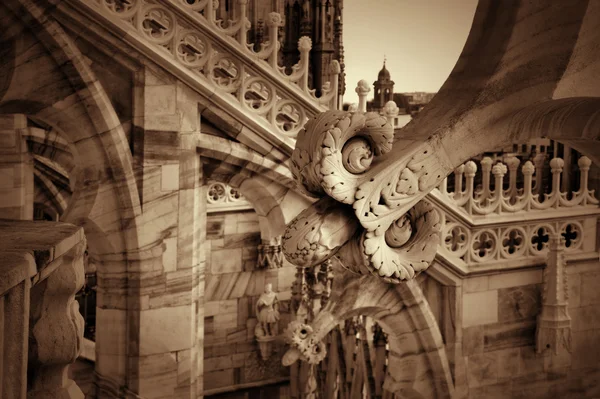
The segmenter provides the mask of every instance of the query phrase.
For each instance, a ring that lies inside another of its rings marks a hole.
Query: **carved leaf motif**
[[[407,197],[416,194],[419,190],[419,183],[417,178],[413,172],[410,169],[406,168],[401,171],[400,178],[396,186],[396,194]]]
[[[366,231],[362,237],[362,244],[368,263],[366,267],[368,271],[394,283],[414,278],[416,273],[425,270],[433,259],[437,250],[437,246],[439,242],[440,226],[439,214],[428,204],[421,202],[409,211],[408,216],[414,231],[413,235],[406,244],[398,248],[393,248],[388,245],[385,238],[385,234],[375,231]]]
[[[348,241],[355,233],[359,225],[350,208],[340,206],[333,199],[326,197],[313,204],[294,219],[287,229],[283,238],[283,247],[286,258],[292,263],[301,267],[309,267],[323,262],[336,253],[338,249]]]
[[[314,195],[319,196],[325,193],[341,202],[351,204],[355,201],[356,189],[363,177],[362,173],[370,167],[372,155],[378,156],[390,151],[392,145],[393,129],[386,118],[374,113],[363,114],[341,111],[329,111],[319,115],[308,122],[303,130],[299,133],[296,148],[292,156],[293,172],[297,182]],[[356,144],[345,152],[346,158],[344,160],[344,149],[354,137],[360,137],[362,141],[360,146],[367,147],[357,151],[352,151]]]
[[[446,172],[443,165],[438,162],[436,158],[431,158],[432,148],[426,147],[411,155],[406,162],[401,160],[383,170],[379,170],[372,178],[361,183],[356,192],[357,201],[353,204],[357,216],[362,226],[371,232],[379,228],[387,229],[393,221],[399,218],[407,209],[425,196],[437,183]],[[409,153],[410,148],[406,148]]]

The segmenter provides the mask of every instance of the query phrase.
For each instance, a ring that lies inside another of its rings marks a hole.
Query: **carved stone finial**
[[[581,156],[578,161],[578,165],[581,170],[589,170],[592,163],[591,159],[586,156]]]
[[[471,160],[472,161],[468,161],[464,166],[464,170],[467,176],[475,176],[475,175],[477,171],[477,167],[476,163]]]
[[[355,90],[355,91],[359,96],[363,95],[367,95],[371,90],[370,85],[365,79],[359,81]]]
[[[531,161],[526,161],[522,168],[522,171],[524,175],[533,175],[534,171],[535,171],[535,167]]]
[[[388,118],[397,116],[399,112],[399,109],[394,101],[388,101],[384,106],[383,110],[383,114]]]
[[[280,13],[274,12],[272,12],[268,14],[268,19],[267,17],[266,23],[268,27],[279,27],[284,25],[283,21],[283,17]]]
[[[301,36],[298,42],[298,50],[301,52],[307,52],[311,50],[312,48],[312,41],[310,37],[306,36]]]
[[[341,72],[341,66],[338,60],[333,60],[330,65],[329,68],[330,73],[333,74],[340,74]]]
[[[554,158],[550,161],[550,165],[552,173],[561,173],[563,169],[564,165],[564,161],[560,158]]]

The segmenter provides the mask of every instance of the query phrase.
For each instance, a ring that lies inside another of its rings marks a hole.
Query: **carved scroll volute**
[[[315,266],[325,261],[333,255],[354,236],[360,225],[355,217],[352,209],[339,203],[328,197],[324,197],[298,215],[288,226],[283,238],[283,250],[288,261],[301,268]]]
[[[46,278],[33,287],[31,293],[30,337],[29,354],[29,370],[33,370],[28,377],[28,397],[45,399],[56,398],[83,398],[83,394],[75,382],[67,378],[68,366],[76,360],[82,346],[84,326],[84,321],[79,311],[79,306],[74,295],[80,290],[84,283],[84,261],[83,256],[86,241],[82,241],[63,256],[53,261],[62,263]],[[51,268],[55,265],[49,264],[46,269]]]
[[[390,151],[392,147],[393,129],[385,117],[375,113],[355,113],[343,111],[329,111],[320,114],[308,122],[303,130],[299,133],[296,148],[292,155],[292,171],[297,181],[307,194],[314,196],[322,196],[326,194],[340,202],[348,204],[354,203],[356,191],[364,172],[369,169],[374,157],[384,154]]]
[[[405,155],[381,174],[369,169],[374,158],[391,151],[394,130],[385,117],[372,113],[365,114],[340,111],[329,111],[319,115],[309,122],[299,136],[292,158],[292,171],[297,181],[307,193],[316,196],[328,196],[344,204],[352,204],[353,215],[341,204],[323,199],[314,204],[291,223],[284,238],[284,251],[289,261],[301,267],[307,267],[323,261],[336,254],[346,268],[360,274],[373,274],[395,283],[413,278],[428,267],[436,252],[440,229],[439,216],[431,207],[417,202],[442,179],[443,169],[430,155],[433,149],[426,145],[420,149],[408,147]],[[328,230],[337,232],[330,240]]]

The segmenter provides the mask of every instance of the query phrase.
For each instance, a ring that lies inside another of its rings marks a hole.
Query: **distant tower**
[[[382,69],[379,72],[377,81],[374,82],[374,99],[371,105],[372,111],[378,111],[382,109],[388,101],[392,101],[394,96],[394,83],[391,79],[389,71],[386,68],[386,60],[384,56],[384,61]]]

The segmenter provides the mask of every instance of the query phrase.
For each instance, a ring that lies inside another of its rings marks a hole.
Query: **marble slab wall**
[[[281,365],[281,358],[284,352],[283,344],[275,341],[273,352],[267,361],[262,360],[254,335],[256,323],[255,305],[266,284],[271,284],[280,301],[280,315],[279,332],[283,330],[290,320],[289,303],[291,288],[295,273],[295,268],[286,262],[281,269],[257,269],[258,249],[261,240],[258,216],[254,211],[242,211],[207,214],[207,233],[205,249],[207,256],[204,315],[204,384],[205,394],[224,391],[248,384],[281,380],[288,375],[288,370]]]
[[[537,317],[542,307],[542,268],[525,271],[508,271],[486,276],[466,277],[458,288],[455,304],[458,312],[451,314],[439,307],[437,289],[432,287],[431,277],[424,282],[426,294],[444,336],[447,350],[457,347],[463,349],[452,365],[458,396],[471,398],[532,397],[590,398],[600,396],[600,296],[598,288],[600,284],[600,263],[596,261],[581,261],[568,263],[569,313],[571,318],[572,338],[570,359],[558,368],[548,351],[538,353],[535,346]],[[448,336],[446,319],[450,319],[456,330],[453,337]]]

